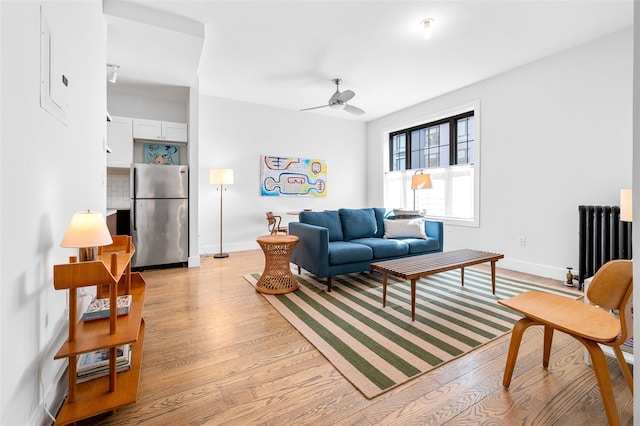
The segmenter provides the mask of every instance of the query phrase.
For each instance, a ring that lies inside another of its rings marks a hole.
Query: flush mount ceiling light
[[[432,35],[432,28],[435,21],[433,18],[428,18],[421,21],[421,22],[423,33],[423,37],[426,39],[430,39]]]
[[[117,71],[120,67],[119,65],[109,64],[106,66],[110,69],[107,75],[108,77],[108,81],[112,83],[115,83],[117,78]]]

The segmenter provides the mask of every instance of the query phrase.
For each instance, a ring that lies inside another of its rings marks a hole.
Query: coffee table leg
[[[416,279],[412,279],[411,282],[411,290],[412,310],[412,321],[415,321],[415,312],[416,292]]]
[[[492,261],[491,264],[492,283],[492,292],[495,296],[495,288],[496,270],[496,261]]]
[[[464,287],[464,267],[461,267],[461,286]]]
[[[383,307],[387,306],[386,305],[386,300],[387,282],[387,273],[385,270],[383,273]]]

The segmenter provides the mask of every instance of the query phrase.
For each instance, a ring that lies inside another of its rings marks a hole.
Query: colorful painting
[[[175,145],[151,144],[144,144],[144,163],[149,164],[179,165],[179,147]]]
[[[262,156],[261,161],[261,196],[301,196],[326,197],[326,164],[324,160],[271,156]]]

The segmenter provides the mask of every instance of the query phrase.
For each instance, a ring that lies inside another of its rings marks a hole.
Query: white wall
[[[189,88],[185,87],[150,85],[143,86],[116,82],[115,84],[108,83],[108,92],[107,105],[110,115],[165,121],[182,122],[188,122],[188,104]]]
[[[228,252],[259,248],[255,238],[267,232],[266,211],[271,211],[289,221],[298,219],[285,213],[308,208],[319,210],[346,207],[358,208],[368,206],[366,202],[366,149],[365,124],[343,119],[322,116],[201,95],[199,107],[200,124],[199,129],[199,224],[200,240],[199,245],[201,254],[219,252],[219,211],[220,195],[215,186],[209,184],[209,171],[213,168],[234,168],[234,183],[223,195],[223,251]],[[264,197],[260,195],[260,159],[261,155],[269,155],[324,159],[327,165],[327,197]],[[336,116],[345,112],[337,111]]]
[[[47,420],[42,406],[62,397],[56,386],[67,361],[54,361],[53,357],[67,333],[67,310],[66,291],[54,291],[52,279],[53,265],[65,262],[78,251],[58,247],[73,212],[89,208],[104,213],[106,198],[105,188],[106,88],[105,68],[106,48],[106,29],[100,0],[79,2],[1,1],[1,122],[0,193],[3,205],[0,220],[1,241],[0,302],[1,346],[0,359],[0,425],[42,424]],[[68,66],[69,88],[68,126],[63,125],[39,106],[40,58],[40,4],[48,16],[57,41],[64,45],[63,54]]]
[[[566,273],[566,266],[578,267],[578,206],[582,204],[619,205],[619,189],[631,187],[632,166],[632,30],[629,29],[585,45],[522,67],[368,123],[368,180],[373,183],[368,190],[368,203],[382,204],[382,172],[387,166],[383,162],[383,152],[387,147],[387,140],[382,138],[383,131],[403,123],[438,113],[479,99],[481,116],[480,223],[479,228],[445,225],[445,249],[472,248],[504,253],[506,258],[498,264],[502,267],[562,279]],[[517,239],[521,235],[526,237],[526,246],[520,246]]]

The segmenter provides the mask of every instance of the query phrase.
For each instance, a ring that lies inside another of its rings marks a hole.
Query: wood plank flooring
[[[113,413],[78,423],[82,425],[360,425],[455,425],[466,424],[501,425],[607,425],[593,370],[585,364],[581,345],[561,332],[555,334],[549,370],[542,369],[542,331],[533,327],[525,333],[510,390],[505,390],[501,384],[510,334],[372,400],[367,400],[250,285],[242,278],[244,274],[263,271],[264,259],[260,250],[231,253],[228,259],[203,258],[201,267],[143,271],[148,286],[144,313],[146,332],[138,401]],[[633,424],[633,400],[615,359],[608,359],[622,424]],[[499,274],[524,275],[498,269]],[[548,280],[525,276],[529,279]]]

